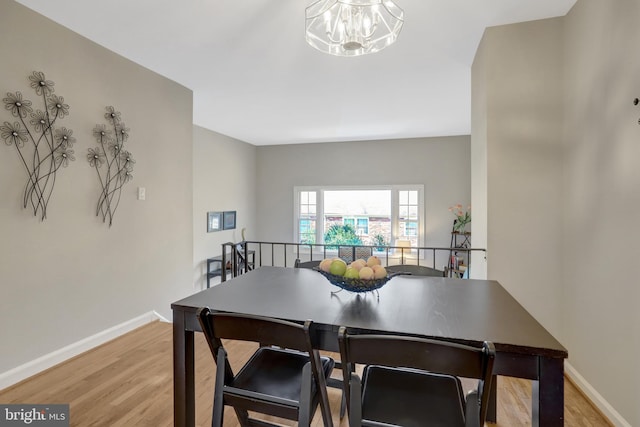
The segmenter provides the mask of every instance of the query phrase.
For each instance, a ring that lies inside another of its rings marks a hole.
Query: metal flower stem
[[[43,161],[50,157],[53,158],[53,154],[59,147],[62,143],[55,147],[54,146],[54,139],[52,127],[58,116],[57,111],[53,121],[50,120],[49,107],[45,94],[43,92],[44,109],[48,124],[47,129],[43,129],[43,133],[42,135],[50,149],[47,155]],[[51,196],[53,187],[55,184],[55,173],[60,168],[55,166],[55,161],[49,161],[49,172],[42,178],[46,180],[44,186],[46,188],[52,173],[53,175],[53,182],[49,193],[46,198],[45,205],[46,206]],[[46,136],[47,130],[51,139],[49,140]],[[38,171],[42,163],[42,162],[38,162]],[[40,157],[38,152],[38,159]]]
[[[107,203],[105,207],[105,200],[107,200],[107,196],[109,187],[111,183],[110,173],[111,169],[111,161],[107,160],[107,170],[105,179],[103,180],[100,174],[97,163],[96,167],[102,187],[102,191],[98,201],[96,212],[96,217],[102,212],[102,217],[105,222],[107,215],[109,215],[111,226],[111,215],[110,208]],[[107,151],[104,146],[104,138],[100,137],[100,144],[105,158],[109,158],[108,157]]]
[[[122,186],[119,179],[120,175],[119,152],[114,151],[114,156],[110,160],[104,145],[104,141],[101,141],[102,150],[108,160],[107,161],[107,175],[103,186],[103,190],[98,203],[98,210],[102,213],[104,221],[108,217],[110,226],[112,225],[113,215],[114,215],[121,196],[118,195],[117,204],[112,208],[112,202],[114,195]],[[118,136],[116,121],[114,119],[114,132],[117,146],[122,148],[123,142]],[[115,173],[112,173],[112,168],[115,162]],[[114,179],[116,180],[114,188],[111,187],[114,185]]]
[[[21,92],[9,93],[3,100],[5,107],[18,120],[13,122],[5,122],[0,127],[0,135],[6,145],[15,145],[16,150],[28,177],[23,190],[23,208],[31,207],[35,216],[39,216],[43,221],[47,216],[47,207],[53,192],[57,174],[61,166],[67,166],[69,161],[74,161],[72,146],[75,139],[71,136],[73,132],[63,127],[54,132],[56,121],[68,114],[69,105],[65,104],[63,97],[54,95],[54,82],[45,79],[44,73],[35,71],[28,78],[31,82],[31,86],[42,99],[44,107],[43,111],[37,110],[34,114],[31,101],[23,98]],[[28,116],[32,120],[25,120]]]
[[[134,162],[130,155],[124,148],[128,130],[120,120],[120,113],[115,111],[112,107],[108,107],[105,117],[114,129],[107,131],[104,125],[99,125],[93,130],[99,144],[96,149],[90,149],[87,157],[90,163],[96,170],[102,188],[96,208],[96,216],[101,216],[104,222],[108,222],[110,227],[113,222],[113,218],[121,200],[122,188],[131,177],[132,166]],[[100,168],[105,163],[106,169],[102,174]],[[110,136],[113,131],[114,137]],[[123,155],[127,158],[122,159]]]
[[[30,200],[35,215],[38,209],[42,209],[42,219],[46,219],[46,204],[48,200],[44,195],[43,186],[46,190],[48,181],[46,181],[42,187],[40,184],[42,177],[40,177],[40,166],[50,156],[45,156],[45,159],[40,159],[39,144],[43,137],[46,141],[46,131],[53,125],[52,121],[36,141],[28,127],[24,121],[24,117],[20,116],[20,120],[34,146],[32,162],[32,168],[29,174],[29,179],[25,185],[23,201],[23,207],[26,208]],[[29,169],[18,145],[15,145],[28,171]],[[33,199],[35,192],[37,199],[37,204]],[[45,109],[46,107],[46,98],[45,100]],[[48,175],[51,173],[51,167]],[[50,145],[51,151],[53,150]]]
[[[54,147],[53,127],[58,117],[57,113],[53,120],[50,120],[47,101],[45,94],[43,92],[43,100],[48,124],[36,142],[21,116],[21,120],[34,144],[34,151],[32,164],[33,168],[30,176],[31,180],[36,179],[35,185],[25,189],[23,206],[26,208],[29,198],[34,209],[33,195],[34,191],[38,196],[38,205],[42,208],[43,216],[43,220],[46,216],[46,206],[51,196],[53,188],[55,184],[55,173],[60,168],[55,166],[55,161],[49,161],[49,170],[44,176],[40,176],[40,168],[48,159],[53,157],[53,153],[63,144],[61,143]],[[49,151],[45,157],[41,159],[39,149],[42,138],[46,141]],[[53,181],[51,186],[47,187],[50,178],[53,173]],[[48,188],[49,190],[46,196],[41,188]],[[40,186],[41,180],[44,180],[44,185]],[[51,139],[47,138],[47,132],[48,132]]]
[[[121,135],[119,135],[117,124],[116,120],[114,118],[113,122],[114,132],[116,140],[116,143],[119,148],[118,150],[114,151],[114,157],[111,164],[115,161],[116,167],[116,171],[115,175],[110,180],[116,179],[115,187],[110,193],[104,196],[109,197],[108,204],[110,208],[116,191],[118,195],[117,201],[111,213],[111,218],[115,212],[119,204],[121,191],[119,191],[122,187],[123,183],[121,183],[121,175],[120,154],[123,150],[124,146],[124,141]]]
[[[115,189],[111,189],[114,177],[112,175],[113,157],[110,160],[105,146],[104,138],[100,137],[100,145],[104,155],[107,159],[107,165],[106,176],[103,180],[97,162],[95,167],[102,187],[102,191],[98,201],[96,212],[96,216],[102,214],[103,222],[109,217],[109,225],[112,225],[114,210],[111,209],[111,203],[112,197],[109,196],[114,193]],[[117,172],[114,176],[118,176]]]

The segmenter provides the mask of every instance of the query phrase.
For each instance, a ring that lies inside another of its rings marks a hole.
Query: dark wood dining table
[[[493,341],[497,353],[493,374],[532,379],[532,426],[562,427],[564,416],[564,360],[568,355],[567,350],[496,281],[432,277],[400,276],[394,277],[376,292],[357,294],[336,288],[323,276],[314,270],[277,267],[261,267],[252,271],[173,303],[174,426],[195,426],[194,353],[194,332],[201,330],[196,315],[197,308],[206,306],[215,311],[249,314],[301,322],[311,318],[322,330],[321,350],[338,351],[337,333],[339,326],[345,326],[356,332],[378,332],[426,337],[479,346],[484,340]],[[488,420],[496,420],[496,389],[494,380]]]

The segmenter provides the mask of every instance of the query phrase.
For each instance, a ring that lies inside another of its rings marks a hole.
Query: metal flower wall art
[[[0,137],[6,145],[14,147],[28,176],[23,193],[23,205],[25,209],[30,206],[35,216],[43,220],[47,217],[47,206],[52,195],[57,173],[75,159],[72,147],[75,142],[72,130],[65,127],[57,127],[57,122],[69,114],[69,107],[62,96],[54,95],[54,82],[46,79],[44,73],[35,71],[28,77],[31,86],[42,101],[42,109],[37,109],[31,101],[23,97],[22,92],[8,93],[2,102],[14,118],[11,122],[6,120],[0,128]]]
[[[97,204],[96,216],[101,216],[104,222],[108,222],[111,227],[114,215],[118,207],[121,197],[122,187],[133,178],[132,172],[135,162],[130,152],[123,149],[129,137],[129,130],[121,120],[121,113],[115,110],[113,106],[108,106],[104,116],[109,125],[99,124],[93,129],[93,134],[98,143],[97,147],[89,149],[87,156],[90,165],[95,168],[102,188]]]

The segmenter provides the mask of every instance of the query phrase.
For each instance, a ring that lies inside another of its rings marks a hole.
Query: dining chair
[[[350,427],[372,426],[435,427],[479,427],[483,425],[486,417],[496,349],[491,342],[484,342],[481,348],[452,343],[404,336],[358,334],[350,335],[345,327],[340,327],[338,334]],[[464,395],[459,377],[478,379],[477,388]],[[361,379],[348,368],[353,363],[365,364]]]
[[[301,268],[312,269],[316,267],[320,264],[321,260],[315,261],[300,262],[300,259],[296,259],[294,263],[294,268]],[[341,379],[334,378],[329,375],[327,378],[327,386],[334,388],[343,389],[343,383]],[[340,418],[342,418],[346,412],[346,397],[344,391],[343,391],[341,399]],[[341,371],[342,367],[340,362],[338,359],[335,363],[334,370]]]
[[[362,246],[346,245],[348,246],[338,246],[338,257],[344,260],[345,262],[350,263],[358,259],[362,259],[366,260],[373,254],[372,247]]]
[[[256,412],[297,421],[299,426],[309,426],[319,404],[325,427],[333,427],[325,380],[334,367],[333,359],[319,355],[317,349],[315,326],[309,319],[303,325],[276,319],[247,315],[213,312],[207,307],[202,307],[196,313],[216,364],[216,372],[211,427],[221,427],[223,423],[224,406],[233,406],[241,426],[276,426],[265,421],[249,417],[248,411]],[[227,339],[259,343],[259,347],[237,373],[233,372],[222,339]]]
[[[399,264],[401,265],[395,265],[387,266],[386,269],[389,273],[404,273],[408,275],[421,276],[446,277],[446,271],[440,270],[425,266],[415,265]]]
[[[320,260],[316,260],[303,262],[298,258],[297,257],[294,263],[294,268],[303,268],[312,269],[319,266],[319,265],[321,261]]]

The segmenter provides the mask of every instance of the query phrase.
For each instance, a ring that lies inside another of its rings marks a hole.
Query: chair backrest
[[[215,354],[222,344],[221,339],[231,339],[241,341],[246,341],[279,346],[311,353],[313,346],[311,335],[315,335],[315,328],[312,322],[308,321],[303,325],[276,319],[248,315],[212,312],[207,306],[199,309],[197,315],[206,338]]]
[[[338,337],[344,378],[350,378],[350,366],[354,363],[369,365],[378,365],[402,368],[412,368],[437,373],[478,379],[478,397],[480,401],[480,414],[482,421],[486,417],[495,353],[495,348],[491,342],[484,342],[482,347],[474,347],[442,341],[403,336],[389,335],[348,334],[346,327],[340,327]],[[345,388],[350,387],[345,380]]]
[[[447,272],[429,267],[417,265],[408,265],[404,264],[402,265],[394,265],[386,267],[388,272],[401,273],[405,273],[416,276],[422,276],[445,277]]]
[[[312,269],[319,266],[319,265],[321,261],[319,260],[315,260],[311,261],[301,262],[300,259],[296,259],[294,264],[294,268],[303,268]]]

